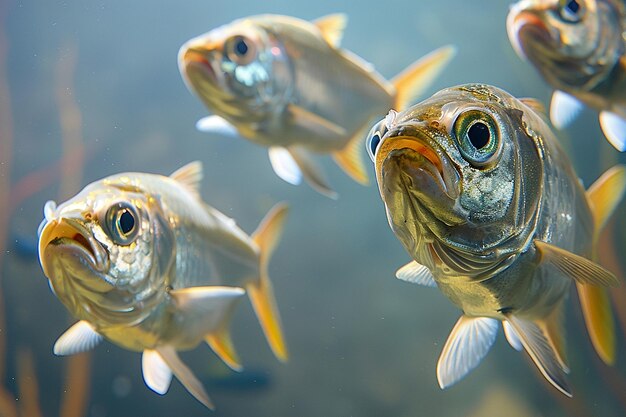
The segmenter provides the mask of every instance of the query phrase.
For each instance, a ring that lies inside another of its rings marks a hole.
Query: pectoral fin
[[[321,136],[346,136],[347,134],[346,130],[341,126],[321,116],[295,104],[290,104],[286,107],[289,114],[290,114],[294,123],[310,131],[315,132]]]
[[[590,260],[545,242],[535,240],[534,243],[541,257],[541,261],[550,264],[566,276],[581,284],[601,286],[615,286],[619,285],[619,280],[612,273],[596,263]]]
[[[396,90],[394,109],[399,111],[407,108],[412,101],[423,93],[431,84],[456,53],[456,47],[451,45],[447,45],[432,52],[421,58],[395,77],[393,78],[392,82]]]
[[[429,287],[437,287],[437,285],[432,274],[428,268],[422,265],[415,261],[411,261],[396,271],[396,278],[409,282],[422,285]]]
[[[321,32],[323,37],[329,44],[335,48],[339,48],[341,40],[343,36],[343,32],[347,24],[347,16],[342,13],[338,13],[320,17],[312,22],[318,27]]]
[[[550,107],[550,119],[553,125],[558,129],[563,129],[573,122],[578,116],[584,107],[583,103],[573,96],[562,91],[556,90],[552,96]]]
[[[288,150],[300,169],[305,179],[311,186],[314,189],[320,193],[332,199],[338,198],[337,193],[329,186],[322,168],[318,165],[308,151],[302,148],[290,147]]]
[[[559,390],[569,397],[572,396],[565,370],[561,366],[557,357],[549,342],[536,324],[529,321],[523,320],[510,315],[507,319],[519,337],[525,349],[544,377]]]
[[[156,351],[165,363],[171,370],[176,377],[186,389],[190,393],[200,402],[208,408],[213,410],[214,406],[201,383],[195,376],[191,370],[180,360],[174,348],[167,346],[161,346],[156,348]]]
[[[88,322],[83,320],[76,323],[60,336],[53,348],[54,355],[63,356],[70,355],[90,350],[100,343],[104,339]]]
[[[614,113],[606,111],[601,112],[599,117],[601,128],[607,139],[616,149],[623,153],[626,149],[626,120]]]
[[[222,117],[215,115],[211,115],[203,118],[199,120],[196,124],[196,129],[202,132],[221,135],[229,137],[238,137],[240,136],[236,127]]]
[[[282,147],[270,147],[268,152],[271,165],[275,173],[283,180],[293,185],[299,185],[302,180],[302,173],[296,162],[287,149]]]
[[[498,321],[492,318],[478,317],[469,317],[464,315],[460,317],[448,338],[440,356],[437,366],[437,376],[439,384],[442,389],[450,386],[456,383],[477,366],[478,366],[493,344],[497,333],[498,325]]]
[[[173,290],[169,292],[173,305],[179,318],[189,324],[197,327],[197,331],[201,334],[208,334],[220,328],[229,319],[232,309],[236,303],[245,292],[242,288],[235,287],[213,286],[206,286],[204,287],[195,287]]]
[[[160,395],[164,395],[168,391],[173,375],[171,370],[156,350],[144,350],[142,357],[142,372],[144,381],[149,388]]]
[[[363,152],[364,148],[363,141],[365,137],[364,132],[359,131],[348,143],[342,150],[333,152],[332,156],[336,163],[352,178],[361,184],[366,185],[369,183],[367,173],[363,159]]]

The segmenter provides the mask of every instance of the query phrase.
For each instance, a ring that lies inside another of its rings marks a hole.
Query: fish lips
[[[466,216],[459,203],[460,189],[460,176],[447,156],[441,152],[437,152],[426,137],[404,136],[385,138],[390,148],[382,164],[382,179],[384,193],[393,193],[398,192],[410,195],[410,199],[419,201],[419,205],[425,208],[441,221],[450,226],[466,222]],[[390,194],[386,200],[391,201],[393,197]]]
[[[48,221],[42,230],[39,245],[40,260],[44,273],[54,285],[56,279],[59,275],[63,277],[71,276],[87,289],[98,292],[105,292],[113,288],[112,284],[108,282],[107,272],[110,266],[108,252],[91,234],[89,230],[80,222],[74,219],[62,218]]]
[[[561,38],[558,33],[552,33],[557,30],[548,26],[540,16],[531,11],[520,11],[515,14],[509,15],[507,28],[512,45],[520,57],[530,58],[529,54],[538,59],[543,55],[550,55],[556,47],[554,43]]]

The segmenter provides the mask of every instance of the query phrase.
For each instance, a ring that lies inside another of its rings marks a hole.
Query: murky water
[[[59,416],[68,359],[54,357],[51,345],[72,321],[49,289],[36,257],[36,233],[45,200],[63,199],[91,181],[119,171],[143,171],[167,174],[195,158],[204,162],[203,198],[251,232],[273,203],[286,199],[292,208],[284,236],[269,266],[292,358],[283,365],[272,356],[248,302],[241,303],[232,326],[234,341],[246,370],[241,376],[233,373],[204,345],[182,356],[200,377],[217,407],[214,416],[496,416],[505,414],[519,416],[609,416],[626,414],[626,368],[624,322],[618,321],[618,364],[612,369],[600,363],[588,340],[574,292],[566,310],[573,399],[569,400],[545,383],[525,355],[512,350],[501,335],[481,366],[452,388],[441,392],[434,373],[438,354],[460,312],[437,291],[395,280],[394,271],[409,260],[388,226],[376,186],[362,187],[351,181],[327,157],[322,161],[340,198],[337,202],[320,196],[305,185],[296,188],[283,182],[272,172],[265,150],[248,142],[200,133],[193,126],[207,111],[186,89],[178,72],[176,57],[179,46],[190,38],[241,16],[275,12],[310,19],[338,11],[348,13],[349,19],[342,45],[374,64],[388,79],[425,53],[445,44],[456,44],[460,52],[430,91],[465,82],[487,82],[515,94],[547,101],[551,92],[529,65],[520,61],[509,44],[505,27],[508,2],[450,0],[426,2],[389,0],[384,2],[204,1],[169,2],[137,1],[24,2],[4,0],[0,4],[0,29],[6,38],[7,56],[0,63],[5,69],[10,97],[3,91],[13,113],[4,106],[0,140],[6,143],[12,121],[12,151],[1,155],[0,175],[14,184],[10,195],[2,197],[0,211],[9,218],[1,262],[5,321],[0,334],[7,346],[3,384],[10,404],[23,410],[21,415],[34,415],[24,404],[35,400],[18,384],[33,380],[17,360],[32,351],[42,415]],[[204,416],[210,414],[176,382],[162,398],[143,385],[139,354],[122,350],[107,341],[92,353],[86,416]],[[560,138],[566,143],[582,179],[588,184],[613,163],[626,160],[609,146],[598,128],[595,113],[588,111]],[[616,253],[624,266],[626,218],[622,204],[614,222]],[[614,291],[617,301],[626,304],[623,290]]]

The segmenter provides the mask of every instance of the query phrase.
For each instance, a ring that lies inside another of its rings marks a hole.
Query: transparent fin
[[[203,169],[202,162],[198,161],[194,161],[187,164],[180,168],[170,175],[171,178],[179,182],[195,195],[199,198],[200,192],[201,182],[203,178]]]
[[[456,55],[456,46],[448,45],[435,50],[421,58],[395,77],[392,82],[396,90],[394,109],[399,111],[408,107],[415,98],[420,96],[432,84],[434,80],[448,63]]]
[[[289,151],[300,169],[305,179],[314,190],[332,199],[337,199],[338,195],[328,184],[326,177],[322,169],[315,161],[308,151],[300,148],[290,147]]]
[[[335,48],[339,48],[343,35],[344,30],[347,24],[347,15],[340,13],[336,13],[319,18],[313,21],[313,22],[320,30],[324,38],[329,44]]]
[[[348,143],[342,150],[333,152],[332,156],[336,163],[354,180],[363,185],[367,185],[369,182],[365,165],[363,159],[363,143],[365,136],[363,132],[359,131]]]
[[[490,318],[461,316],[449,336],[440,356],[437,366],[437,376],[439,384],[442,389],[451,386],[461,379],[477,366],[478,366],[494,343],[498,327],[498,320]]]
[[[626,150],[626,120],[611,112],[604,111],[601,112],[599,117],[601,128],[607,139],[618,151],[623,152]]]
[[[556,90],[552,96],[550,107],[550,119],[555,128],[562,129],[568,126],[578,117],[584,107],[583,103],[576,98],[562,91]]]
[[[283,180],[293,185],[299,185],[302,180],[302,172],[288,150],[282,147],[270,147],[268,151],[270,162],[275,173]]]
[[[142,357],[142,372],[144,381],[149,388],[160,395],[164,395],[169,389],[173,375],[171,370],[156,350],[144,350]]]
[[[211,115],[203,118],[199,120],[196,124],[196,129],[202,132],[222,135],[228,137],[238,137],[240,136],[236,127],[222,117],[215,115]]]
[[[437,285],[432,274],[428,268],[422,265],[415,261],[411,261],[396,271],[396,277],[404,281],[417,284],[422,285],[429,287],[437,287]]]
[[[55,343],[53,350],[54,354],[60,356],[70,355],[91,350],[101,342],[103,338],[88,322],[83,320],[76,323],[63,333]]]
[[[517,351],[522,351],[523,347],[522,343],[515,331],[512,327],[507,321],[503,321],[503,328],[505,336],[511,347]]]

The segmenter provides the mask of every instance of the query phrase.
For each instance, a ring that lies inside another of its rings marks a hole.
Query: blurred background
[[[277,201],[287,200],[292,208],[283,238],[269,266],[292,358],[282,365],[271,354],[248,302],[241,302],[232,325],[233,339],[246,370],[239,375],[227,369],[206,345],[181,355],[202,381],[217,407],[214,416],[501,416],[586,416],[626,415],[625,288],[615,289],[619,354],[615,368],[603,366],[589,342],[574,291],[567,306],[567,335],[574,399],[567,399],[546,383],[524,353],[515,352],[500,333],[491,352],[474,372],[452,388],[441,391],[434,372],[439,353],[460,312],[439,291],[395,280],[394,271],[410,260],[389,228],[371,169],[369,188],[353,183],[328,157],[321,159],[340,198],[333,202],[304,185],[295,188],[279,179],[271,170],[266,150],[246,141],[196,132],[195,122],[207,114],[199,100],[188,92],[179,75],[176,59],[178,48],[188,39],[240,17],[274,12],[309,19],[341,11],[350,17],[341,45],[374,64],[380,73],[389,79],[416,59],[444,44],[456,44],[459,53],[428,93],[467,81],[494,84],[519,97],[535,97],[548,104],[551,92],[531,67],[517,57],[507,39],[505,21],[509,2],[451,0],[441,1],[266,1],[42,1],[0,0],[0,323],[0,416],[201,416],[212,415],[176,382],[162,398],[143,385],[140,356],[105,341],[91,353],[70,359],[52,355],[53,342],[73,321],[48,287],[37,259],[37,232],[45,200],[64,201],[90,182],[124,170],[168,174],[189,161],[200,159],[206,171],[201,193],[207,202],[234,219],[247,232],[252,232],[268,209]],[[607,168],[624,158],[602,136],[595,111],[585,111],[570,129],[559,133],[584,183],[589,184]],[[619,275],[625,259],[626,217],[623,203],[602,242],[603,263]]]

